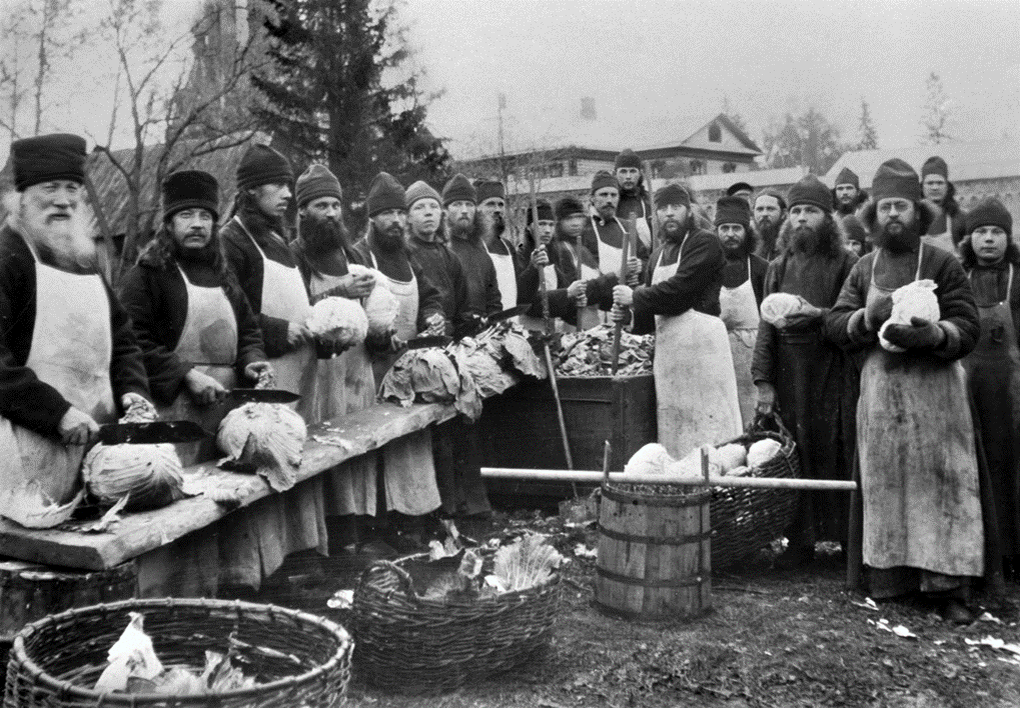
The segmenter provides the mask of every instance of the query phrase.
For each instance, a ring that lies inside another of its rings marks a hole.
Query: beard
[[[482,237],[488,241],[501,237],[505,231],[506,227],[506,223],[502,214],[495,213],[490,216],[480,216],[477,220],[480,233]]]
[[[10,210],[9,224],[31,244],[43,262],[65,269],[84,271],[93,271],[97,268],[98,260],[96,245],[93,239],[92,216],[91,211],[84,203],[61,214],[62,218],[44,212],[26,204],[23,200],[19,199],[12,204],[8,203]],[[18,194],[14,193],[17,200]]]
[[[301,217],[299,227],[302,239],[308,251],[314,254],[324,255],[343,248],[348,244],[348,232],[343,222],[329,218],[319,219],[312,217]]]
[[[904,223],[898,220],[891,220],[881,227],[880,231],[874,235],[874,246],[887,249],[895,253],[904,253],[914,249],[920,244],[920,228],[916,218],[909,223]]]
[[[476,222],[472,220],[465,221],[458,218],[458,220],[449,222],[449,233],[452,238],[469,241],[474,241],[478,235],[478,231],[476,228]]]
[[[818,230],[807,226],[796,226],[791,231],[791,245],[794,251],[799,253],[812,254],[819,250],[819,235]]]
[[[379,228],[372,224],[372,229],[373,241],[381,250],[392,253],[396,253],[406,248],[406,243],[404,229],[398,224],[394,224],[385,230]]]
[[[770,249],[774,246],[778,239],[781,226],[781,222],[774,223],[771,219],[762,219],[755,222],[755,228],[762,244]]]
[[[661,234],[666,238],[672,241],[679,241],[686,231],[684,222],[671,218],[667,218],[660,221]]]
[[[855,199],[847,202],[841,200],[836,203],[836,209],[837,213],[844,216],[853,214],[856,210]]]

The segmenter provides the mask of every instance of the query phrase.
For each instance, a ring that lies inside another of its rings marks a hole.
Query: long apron
[[[755,411],[756,390],[751,373],[751,363],[756,342],[760,317],[759,310],[751,279],[750,257],[747,261],[747,281],[734,288],[721,287],[720,294],[721,318],[727,329],[737,385],[738,398],[741,415],[742,428],[746,428],[754,419]]]
[[[112,355],[112,336],[110,304],[104,283],[98,274],[74,274],[43,264],[29,246],[33,257],[36,281],[36,314],[26,366],[31,369],[39,380],[53,387],[74,407],[91,416],[99,424],[115,422],[116,410],[110,379]],[[79,488],[80,469],[86,446],[64,446],[59,440],[43,436],[0,417],[0,503],[6,502],[2,494],[34,484],[54,502],[65,503],[71,500]]]
[[[220,551],[224,582],[260,587],[261,579],[273,573],[282,563],[285,556],[296,551],[314,548],[324,554],[328,553],[328,546],[323,503],[322,475],[304,481],[282,494],[272,494],[247,507],[245,515],[235,513],[228,516],[220,533],[221,543]],[[263,267],[262,297],[262,314],[300,323],[307,319],[310,307],[303,280],[297,267],[289,268],[268,258],[240,220],[235,218],[260,253]],[[310,417],[314,409],[316,366],[315,348],[306,344],[298,350],[270,360],[276,373],[278,387],[299,393],[303,396],[296,409],[309,425],[319,422]]]
[[[636,233],[641,242],[648,248],[652,249],[652,235],[650,226],[647,219],[647,208],[644,199],[639,199],[641,206],[641,216],[635,220],[635,225]]]
[[[312,417],[316,421],[328,420],[364,409],[375,401],[375,383],[372,368],[364,342],[330,358],[318,360]],[[376,511],[376,454],[368,453],[347,461],[324,475],[325,508],[328,515],[347,514],[374,515]],[[339,285],[343,279],[339,276],[312,274],[309,286],[312,299]]]
[[[501,296],[502,309],[509,309],[517,305],[517,291],[516,272],[512,254],[499,254],[487,251],[493,263],[497,278],[497,282]]]
[[[550,264],[542,269],[541,275],[547,292],[557,289],[558,284],[558,280],[554,264]],[[537,331],[541,332],[545,330],[544,318],[528,315],[520,315],[520,324],[526,329],[530,331]]]
[[[386,504],[386,509],[412,516],[422,515],[437,509],[441,504],[432,453],[432,435],[430,427],[391,441],[382,447],[382,458]],[[417,318],[419,306],[419,296],[416,278],[413,273],[410,281],[402,281],[383,275],[391,292],[398,300],[398,311],[395,323],[397,337],[407,341],[417,334]],[[389,369],[398,354],[386,355],[384,372]],[[370,253],[373,265],[378,271],[378,265],[374,253]],[[381,382],[381,374],[376,378]]]
[[[623,257],[622,248],[612,246],[604,242],[599,235],[597,223],[593,216],[591,222],[596,238],[598,248],[599,264],[599,271],[603,274],[618,274],[621,266]],[[627,232],[620,219],[613,217],[623,232]]]
[[[174,352],[181,361],[193,364],[195,369],[215,379],[229,391],[237,386],[236,368],[238,329],[235,312],[221,286],[209,287],[197,286],[190,281],[184,271],[177,266],[186,287],[186,315],[183,329]],[[214,434],[229,409],[226,405],[203,406],[195,403],[188,391],[181,391],[172,404],[159,409],[160,418],[167,420],[190,419]],[[216,458],[215,439],[211,438],[195,443],[180,443],[175,446],[184,466],[188,466]]]
[[[944,233],[933,235],[922,235],[921,240],[923,244],[939,248],[955,255],[958,252],[953,240],[952,229],[952,218],[947,212],[945,215],[946,225],[946,229]]]
[[[968,402],[966,378],[960,362],[945,362],[933,356],[889,352],[875,345],[866,359],[862,370],[857,419],[857,436],[863,511],[863,563],[874,569],[921,569],[921,590],[955,589],[951,577],[944,582],[929,576],[981,576],[984,571],[984,533],[973,422]],[[869,306],[881,298],[890,298],[894,289],[876,285],[874,267],[866,299]],[[921,278],[922,244],[914,280]]]
[[[726,327],[719,318],[690,309],[679,316],[656,316],[656,341],[653,369],[657,400],[658,440],[674,458],[680,458],[701,445],[719,443],[736,437],[741,433],[740,411],[733,362]],[[661,254],[653,272],[652,285],[674,277],[680,263],[680,254],[675,265],[661,266]]]
[[[1005,300],[978,305],[981,322],[980,336],[976,348],[962,361],[976,408],[999,528],[1001,552],[1003,556],[1020,555],[1020,352],[1009,302],[1014,275],[1014,266],[1010,264]]]

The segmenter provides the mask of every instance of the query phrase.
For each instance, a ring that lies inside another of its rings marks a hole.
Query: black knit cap
[[[552,205],[546,199],[538,199],[536,203],[539,221],[554,221],[554,213]],[[533,220],[533,211],[529,203],[527,210],[526,224],[531,224]]]
[[[565,196],[558,201],[555,207],[556,219],[561,220],[577,215],[587,216],[587,212],[584,206],[580,200],[572,196]]]
[[[665,185],[657,190],[654,195],[654,202],[656,209],[670,204],[679,205],[690,206],[691,200],[690,194],[686,188],[679,184],[671,183]]]
[[[745,230],[750,230],[751,213],[749,205],[745,198],[733,196],[723,196],[717,202],[714,223],[716,227],[726,224],[739,224],[743,226]]]
[[[948,166],[943,158],[936,156],[932,156],[926,160],[922,167],[921,174],[921,181],[929,174],[938,174],[948,181]]]
[[[969,211],[966,216],[966,233],[971,233],[976,229],[983,226],[997,226],[1003,229],[1008,235],[1012,235],[1012,217],[1001,201],[993,197],[989,197],[982,200]]]
[[[599,170],[593,177],[590,190],[592,194],[603,188],[610,187],[619,190],[619,184],[615,176],[611,173],[604,170]]]
[[[873,199],[876,203],[882,199],[889,198],[900,198],[915,202],[919,202],[922,198],[922,191],[920,181],[917,174],[911,166],[903,160],[898,158],[893,158],[880,165],[873,178],[871,190]]]
[[[189,170],[174,172],[164,180],[162,187],[164,219],[168,220],[179,211],[196,208],[205,209],[212,214],[214,220],[218,220],[219,190],[217,180],[210,174],[203,171]]]
[[[625,167],[636,168],[641,169],[642,166],[640,158],[632,149],[628,148],[620,152],[616,157],[614,163],[614,169]]]
[[[860,188],[859,178],[858,175],[848,168],[844,167],[837,176],[834,182],[834,186],[837,187],[841,185],[849,184],[858,189]]]
[[[816,206],[824,211],[833,212],[833,198],[831,190],[813,174],[807,174],[790,188],[788,197],[791,208],[800,204],[804,204]]]
[[[753,187],[749,183],[745,182],[738,182],[729,186],[726,192],[726,196],[732,196],[736,194],[741,191],[753,192]]]
[[[339,201],[343,199],[341,186],[337,178],[324,164],[312,164],[297,179],[295,191],[298,206],[303,207],[316,199],[331,197]]]
[[[461,173],[456,173],[445,185],[442,192],[442,201],[444,208],[457,201],[466,201],[477,204],[477,193],[475,188],[470,182],[466,176]]]
[[[71,134],[51,134],[13,141],[11,148],[15,187],[18,192],[36,184],[56,180],[67,180],[82,184],[84,181],[86,153],[86,141],[82,137]]]
[[[405,199],[405,190],[393,176],[385,172],[381,172],[372,180],[366,202],[368,216],[372,217],[378,213],[392,209],[406,210]]]
[[[294,176],[290,163],[286,157],[267,145],[256,144],[251,146],[242,158],[236,173],[237,190],[249,189],[267,184],[285,183],[290,186],[294,181]]]
[[[506,199],[505,188],[501,181],[495,180],[479,179],[474,182],[474,186],[476,191],[477,203],[480,204],[491,198],[495,198]]]

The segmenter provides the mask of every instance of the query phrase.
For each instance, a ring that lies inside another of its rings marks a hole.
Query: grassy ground
[[[423,698],[389,695],[362,684],[356,673],[348,695],[352,705],[385,708],[562,708],[582,706],[682,706],[743,708],[838,706],[885,706],[905,708],[1020,706],[1020,656],[1006,649],[970,643],[989,637],[1020,645],[1018,586],[1010,584],[1004,600],[977,599],[978,610],[994,617],[961,627],[948,624],[919,604],[886,603],[869,609],[863,595],[845,591],[840,556],[824,556],[802,570],[783,572],[773,569],[771,552],[764,551],[737,574],[716,574],[713,578],[713,610],[700,618],[675,624],[648,625],[608,618],[592,608],[595,559],[573,557],[565,569],[564,598],[549,650],[515,670],[443,696]],[[326,600],[336,589],[353,586],[358,569],[335,564],[322,573],[304,573],[287,566],[262,593],[261,599],[299,607],[344,621],[344,615],[326,607]],[[579,542],[596,548],[596,532],[590,528],[565,529],[559,518],[520,513],[514,519],[499,515],[490,525],[471,529],[478,537],[497,536],[527,528],[553,534],[558,547],[569,556]],[[901,625],[916,636],[904,638],[888,630]]]

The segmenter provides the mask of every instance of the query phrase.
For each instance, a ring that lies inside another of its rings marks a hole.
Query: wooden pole
[[[626,227],[623,237],[621,261],[618,277],[618,285],[627,285],[628,264],[629,256],[629,248],[635,228],[635,219],[632,215],[626,222]],[[611,369],[612,376],[616,375],[618,370],[620,346],[623,326],[623,321],[615,322],[612,350]]]
[[[653,485],[662,484],[681,486],[707,486],[765,488],[830,491],[855,491],[858,485],[852,481],[732,476],[677,476],[650,474],[624,473],[616,472],[605,476],[610,482]],[[602,483],[605,475],[599,471],[578,471],[496,468],[482,467],[481,472],[482,477],[526,481],[570,482],[577,483]]]
[[[652,183],[653,176],[652,169],[652,163],[650,160],[643,163],[644,173],[647,177],[647,182],[645,186],[649,196],[649,202],[648,209],[652,212],[649,214],[650,234],[651,232],[649,254],[654,253],[657,245],[657,221],[655,213],[653,188]]]

